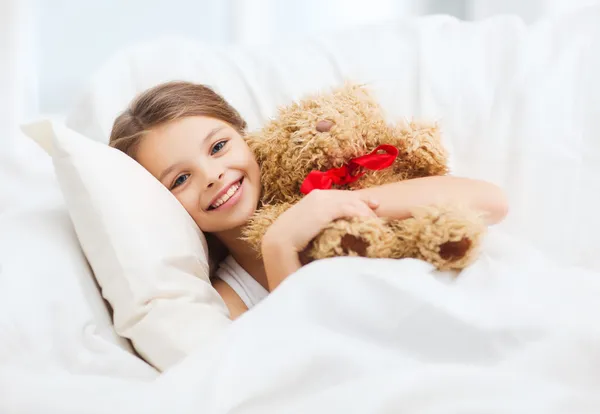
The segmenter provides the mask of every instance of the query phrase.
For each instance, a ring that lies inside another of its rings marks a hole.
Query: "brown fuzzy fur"
[[[299,186],[312,170],[325,170],[342,166],[350,159],[369,153],[382,144],[390,144],[398,148],[399,154],[393,165],[380,171],[369,171],[356,182],[339,188],[353,190],[414,178],[448,174],[447,154],[441,142],[438,124],[426,122],[404,122],[390,126],[384,118],[382,109],[364,86],[348,83],[327,93],[315,94],[280,109],[277,117],[258,131],[247,135],[246,139],[261,168],[262,193],[259,208],[244,230],[244,238],[259,252],[262,238],[269,226],[286,210],[303,197]],[[439,269],[462,269],[475,259],[486,228],[479,213],[457,206],[442,205],[417,207],[409,219],[362,218],[340,219],[333,222],[320,233],[301,254],[304,262],[337,256],[362,256],[374,258],[418,258],[431,263]]]

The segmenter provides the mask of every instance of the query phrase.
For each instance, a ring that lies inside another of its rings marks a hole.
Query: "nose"
[[[218,174],[220,175],[214,177],[214,178],[208,180],[207,188],[209,188],[213,187],[215,183],[223,179],[223,173]]]
[[[214,173],[210,175],[207,175],[208,178],[207,183],[207,188],[210,188],[214,186],[215,184],[223,179],[224,174],[222,171],[218,173]]]
[[[206,189],[212,188],[217,184],[224,179],[224,176],[227,169],[221,160],[209,158],[203,158],[196,163],[199,175],[203,178],[201,185]]]

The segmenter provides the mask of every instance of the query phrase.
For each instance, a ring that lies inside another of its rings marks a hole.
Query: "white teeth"
[[[217,208],[229,200],[234,193],[238,190],[240,186],[240,185],[239,181],[230,187],[227,192],[220,197],[216,202],[211,205],[211,208]]]

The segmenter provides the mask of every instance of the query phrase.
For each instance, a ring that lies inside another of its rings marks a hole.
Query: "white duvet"
[[[410,114],[439,118],[449,139],[456,174],[489,179],[505,187],[512,209],[507,222],[490,233],[483,258],[458,278],[436,273],[423,262],[355,259],[328,260],[305,267],[282,284],[269,298],[235,322],[212,351],[197,352],[160,377],[109,339],[101,342],[92,327],[105,325],[80,310],[85,308],[61,294],[59,285],[39,284],[34,275],[44,274],[43,263],[31,261],[28,272],[18,273],[16,257],[43,233],[30,228],[14,243],[2,230],[16,228],[0,220],[0,246],[19,246],[19,253],[3,253],[2,293],[11,304],[23,302],[15,295],[37,286],[53,286],[46,304],[40,294],[27,301],[26,318],[10,320],[17,331],[28,327],[30,349],[11,336],[8,340],[18,359],[0,358],[0,414],[259,413],[568,413],[600,413],[600,219],[600,77],[600,8],[592,8],[562,19],[527,27],[516,19],[501,18],[473,25],[442,18],[364,29],[306,44],[299,48],[223,55],[200,48],[192,58],[183,47],[179,57],[163,44],[152,62],[169,62],[190,78],[197,76],[219,86],[256,126],[276,105],[315,87],[339,81],[342,75],[374,83],[395,117]],[[105,129],[131,91],[164,76],[140,54],[121,57],[132,64],[99,77],[88,98],[96,104],[71,119],[71,125]],[[6,187],[16,195],[35,192],[35,186],[16,182]],[[67,263],[55,272],[66,280],[72,270]],[[46,326],[55,311],[60,330]],[[79,282],[68,284],[70,294],[78,294]],[[18,310],[1,313],[16,318]],[[59,252],[60,245],[53,244],[50,252]],[[51,364],[41,359],[59,356]],[[111,94],[123,92],[114,103]],[[106,84],[116,86],[110,94]]]
[[[153,382],[135,382],[86,376],[29,377],[26,373],[1,370],[0,388],[6,391],[1,412],[58,414],[93,413],[308,413],[529,413],[600,413],[600,279],[597,274],[574,268],[561,267],[528,246],[517,243],[513,238],[494,232],[489,236],[487,252],[481,260],[458,278],[436,272],[426,263],[414,260],[332,259],[309,265],[287,280],[263,302],[232,324],[224,338],[211,351],[193,355]]]

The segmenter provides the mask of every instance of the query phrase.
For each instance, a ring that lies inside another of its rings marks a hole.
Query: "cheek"
[[[229,166],[227,167],[242,171],[254,181],[258,180],[259,171],[259,167],[254,155],[248,147],[246,146],[236,148],[236,151],[232,152],[228,161]]]
[[[243,157],[244,164],[246,167],[247,172],[251,175],[255,177],[259,174],[259,167],[253,153],[248,149],[248,150],[244,152]]]
[[[255,157],[251,157],[249,160],[250,169],[254,174],[256,176],[256,180],[260,178],[260,169],[258,164],[254,158]]]
[[[242,141],[236,148],[236,153],[238,157],[242,160],[243,160],[246,165],[255,164],[256,164],[256,160],[254,154],[250,148],[246,143]]]
[[[177,193],[175,195],[177,199],[183,206],[190,216],[195,217],[200,213],[199,204],[199,200],[197,191],[194,191],[192,187],[188,185],[184,190]]]

